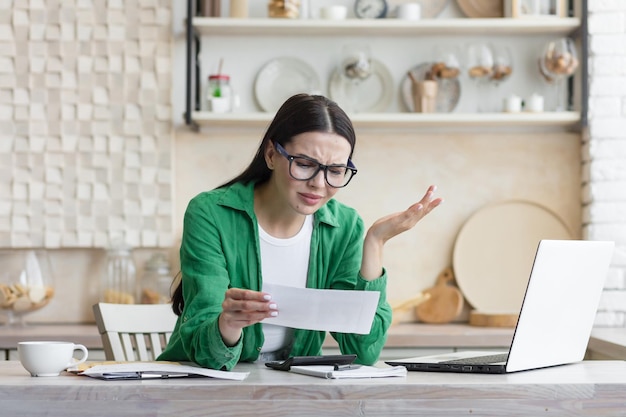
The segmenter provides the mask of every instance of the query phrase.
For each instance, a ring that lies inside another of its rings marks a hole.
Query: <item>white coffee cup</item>
[[[397,6],[396,13],[398,19],[407,20],[419,20],[421,17],[421,5],[418,3],[405,3]]]
[[[521,112],[522,108],[522,100],[519,96],[513,95],[509,97],[504,99],[504,108],[505,112],[514,113],[516,113]]]
[[[330,20],[342,20],[346,19],[347,15],[347,7],[342,5],[329,5],[331,6],[322,7],[320,10],[320,18]]]
[[[62,371],[85,362],[88,356],[88,349],[83,345],[70,342],[52,341],[28,341],[28,342],[18,342],[18,354],[20,362],[25,369],[30,372],[31,376],[58,376]],[[75,350],[80,350],[84,353],[80,359],[75,359],[73,356]]]
[[[544,99],[541,95],[534,93],[526,100],[526,107],[529,112],[543,112],[544,108]]]

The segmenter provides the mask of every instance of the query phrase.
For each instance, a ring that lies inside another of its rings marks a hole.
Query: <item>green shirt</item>
[[[218,327],[218,319],[226,290],[231,287],[242,288],[258,291],[262,288],[261,262],[257,221],[254,211],[254,183],[234,185],[199,194],[190,201],[185,214],[180,255],[185,308],[178,320],[168,345],[157,360],[192,361],[202,366],[215,369],[232,369],[238,361],[255,361],[265,341],[260,323],[244,328],[241,339],[234,347],[224,345]],[[311,244],[307,284],[309,288],[377,291],[381,292],[377,311],[368,335],[331,333],[343,354],[356,354],[358,363],[371,364],[376,362],[386,341],[386,334],[391,322],[391,309],[386,300],[386,273],[373,281],[366,281],[359,275],[363,246],[364,223],[355,210],[332,199],[315,213]],[[296,329],[290,356],[321,355],[326,332]]]

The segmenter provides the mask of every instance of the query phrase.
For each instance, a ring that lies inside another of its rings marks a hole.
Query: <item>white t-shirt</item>
[[[266,232],[259,226],[260,247],[262,274],[264,282],[294,287],[305,288],[307,280],[309,262],[311,239],[313,228],[313,216],[308,214],[300,231],[293,237],[284,239],[273,237]],[[274,352],[289,345],[293,336],[293,329],[285,327],[262,323],[265,340],[261,352]]]

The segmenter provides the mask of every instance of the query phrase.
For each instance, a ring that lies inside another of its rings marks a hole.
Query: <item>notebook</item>
[[[485,373],[507,373],[560,365],[581,361],[584,356],[613,252],[615,242],[574,240],[541,240],[538,245],[513,338],[508,352],[465,351],[443,354],[386,361],[388,365],[396,366],[401,365],[412,371]]]

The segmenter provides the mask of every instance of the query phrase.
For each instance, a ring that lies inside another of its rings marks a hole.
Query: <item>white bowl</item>
[[[330,20],[342,20],[346,19],[348,10],[346,6],[340,5],[333,5],[329,6],[325,6],[320,9],[320,18]]]

